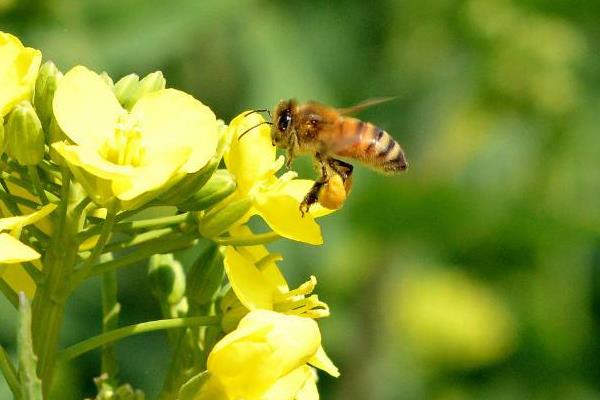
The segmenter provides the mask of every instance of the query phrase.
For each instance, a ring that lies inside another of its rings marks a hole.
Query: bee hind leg
[[[322,187],[327,183],[325,181],[320,180],[315,182],[300,204],[300,210],[302,217],[309,212],[310,207],[314,204],[318,202],[319,192]]]
[[[319,153],[315,153],[315,169],[320,170],[321,176],[315,182],[300,204],[300,210],[303,217],[309,210],[312,205],[318,202],[319,192],[322,187],[329,181],[328,163],[328,159]]]
[[[339,175],[342,179],[347,193],[349,193],[352,185],[352,180],[353,166],[350,164],[340,160],[332,158],[328,158],[328,163],[329,167]]]

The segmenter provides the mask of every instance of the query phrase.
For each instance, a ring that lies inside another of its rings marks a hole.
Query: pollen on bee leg
[[[341,208],[347,197],[349,189],[351,185],[346,183],[339,174],[336,173],[331,175],[329,179],[320,189],[318,195],[318,202],[324,207],[330,209],[337,209]]]

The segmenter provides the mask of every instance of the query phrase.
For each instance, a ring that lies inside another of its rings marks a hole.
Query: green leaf
[[[19,321],[17,341],[19,368],[18,374],[21,385],[22,397],[23,400],[42,400],[42,389],[41,382],[36,373],[37,363],[37,357],[34,353],[32,341],[31,326],[31,307],[26,296],[22,291],[19,295]]]

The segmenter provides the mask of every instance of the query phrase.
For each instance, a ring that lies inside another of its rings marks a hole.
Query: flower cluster
[[[277,175],[284,163],[283,156],[277,157],[269,129],[258,114],[241,113],[227,125],[216,117],[212,110],[190,94],[168,87],[162,73],[156,72],[141,78],[133,74],[115,81],[108,75],[78,65],[63,74],[50,60],[42,65],[42,52],[24,46],[15,36],[0,32],[0,277],[0,292],[20,310],[21,331],[19,351],[19,376],[10,375],[14,367],[1,368],[17,397],[28,389],[48,394],[58,359],[66,360],[90,349],[90,343],[102,347],[101,377],[96,380],[99,399],[138,398],[139,392],[120,381],[111,342],[117,335],[119,308],[115,270],[150,259],[148,277],[165,319],[144,323],[154,329],[185,328],[168,331],[173,353],[162,396],[166,398],[245,400],[317,399],[317,369],[336,377],[340,374],[321,346],[321,334],[316,319],[329,316],[329,308],[314,292],[317,281],[313,275],[297,288],[290,288],[277,264],[284,257],[268,251],[264,244],[282,238],[317,245],[324,241],[316,219],[333,211],[317,204],[304,216],[300,211],[300,202],[315,182],[298,178],[293,170]],[[95,276],[102,277],[103,335],[61,350],[57,344],[67,299],[82,282]],[[193,247],[206,249],[189,267],[177,261],[176,251]],[[253,133],[241,139],[241,134],[257,124]]]

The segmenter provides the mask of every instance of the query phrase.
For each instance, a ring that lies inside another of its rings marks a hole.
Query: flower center
[[[121,165],[138,166],[142,163],[145,154],[145,150],[142,144],[142,125],[140,120],[133,115],[127,113],[120,116],[115,128],[113,136],[108,138],[100,150],[101,155],[107,160],[115,164]]]
[[[327,304],[319,300],[317,295],[312,294],[317,282],[315,277],[311,276],[310,280],[302,284],[296,289],[283,293],[274,296],[273,307],[275,311],[291,315],[296,315],[315,319],[329,316],[329,309]]]

